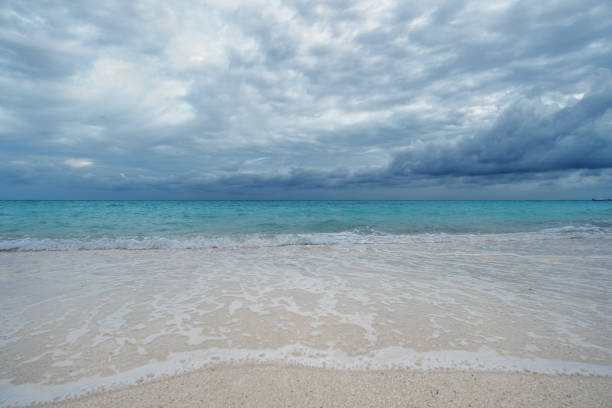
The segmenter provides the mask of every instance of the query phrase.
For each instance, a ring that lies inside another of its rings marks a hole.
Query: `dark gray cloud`
[[[611,148],[610,80],[606,68],[612,66],[612,5],[604,1],[439,1],[427,2],[305,1],[176,1],[170,6],[157,1],[116,2],[6,1],[0,7],[0,198],[106,198],[325,198],[468,198],[484,189],[493,196],[533,197],[545,189],[550,196],[607,195],[610,188]]]
[[[606,88],[599,92],[586,96],[574,105],[549,114],[538,113],[540,107],[526,102],[518,103],[508,108],[500,115],[491,128],[475,135],[467,135],[455,143],[427,142],[417,143],[406,151],[396,155],[388,168],[391,173],[437,176],[446,175],[463,176],[545,172],[560,170],[612,168],[612,91],[608,84],[601,84]]]

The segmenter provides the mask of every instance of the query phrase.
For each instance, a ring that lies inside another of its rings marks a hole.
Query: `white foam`
[[[609,295],[612,291],[612,255],[608,241],[569,238],[535,242],[462,236],[439,241],[415,240],[410,244],[344,244],[305,246],[297,245],[191,250],[15,252],[0,253],[0,277],[3,281],[1,327],[12,328],[0,334],[0,353],[7,358],[0,368],[0,394],[9,403],[27,403],[91,391],[103,386],[134,384],[138,380],[178,373],[216,364],[277,363],[344,369],[432,369],[530,371],[545,373],[578,373],[610,376],[612,361],[612,308]]]
[[[451,370],[474,371],[528,372],[541,374],[566,375],[576,374],[587,375],[612,376],[612,366],[577,363],[553,360],[517,358],[499,354],[491,350],[485,349],[475,352],[452,350],[443,350],[435,352],[419,352],[412,349],[392,347],[376,350],[366,355],[351,356],[339,349],[314,349],[298,343],[277,349],[225,349],[215,348],[186,352],[171,353],[165,361],[153,361],[145,365],[109,376],[99,376],[87,377],[65,384],[50,385],[29,383],[14,385],[5,380],[0,380],[0,388],[2,392],[0,407],[29,405],[84,395],[161,379],[171,376],[187,373],[200,369],[230,364],[234,365],[251,364],[286,364],[329,369],[352,370]]]
[[[612,239],[612,228],[604,228],[593,225],[571,226],[544,229],[540,231],[528,232],[474,234],[470,233],[460,234],[438,233],[395,234],[372,231],[365,233],[358,231],[350,231],[335,233],[258,234],[215,235],[155,236],[138,236],[58,238],[22,237],[18,238],[0,237],[0,251],[37,251],[129,249],[135,250],[154,249],[185,249],[269,247],[293,245],[326,245],[349,244],[433,243],[451,241],[525,241],[576,238]]]

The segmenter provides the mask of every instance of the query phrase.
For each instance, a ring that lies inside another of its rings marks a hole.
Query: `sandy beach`
[[[601,241],[543,240],[535,251],[522,240],[512,241],[503,238],[481,241],[473,239],[401,244],[183,250],[123,250],[2,253],[3,277],[12,290],[4,290],[5,315],[0,358],[0,406],[24,406],[55,402],[63,406],[187,407],[192,406],[552,406],[600,407],[612,405],[609,281],[610,256],[602,256]]]
[[[87,407],[194,407],[198,406],[217,407],[358,407],[374,406],[383,407],[608,407],[612,405],[612,378],[596,376],[556,376],[526,373],[476,372],[425,372],[402,370],[376,371],[353,371],[331,370],[291,366],[229,366],[207,369],[166,379],[43,406],[72,408]]]

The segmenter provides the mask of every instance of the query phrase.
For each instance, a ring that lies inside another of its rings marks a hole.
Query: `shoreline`
[[[112,389],[56,402],[28,405],[52,408],[111,407],[121,406],[140,407],[162,406],[169,407],[203,406],[214,407],[239,406],[266,407],[392,406],[413,407],[429,406],[436,407],[482,407],[497,406],[512,407],[527,406],[550,407],[596,407],[609,405],[612,401],[612,376],[555,375],[511,372],[386,370],[382,371],[357,371],[326,369],[292,365],[226,365],[201,369],[196,371],[127,387]]]
[[[0,337],[0,406],[33,404],[113,389],[87,399],[92,406],[127,406],[116,398],[133,398],[150,407],[167,392],[184,406],[200,405],[198,398],[211,401],[207,406],[245,405],[236,398],[241,395],[258,395],[268,388],[252,381],[268,379],[284,386],[254,399],[264,406],[287,406],[269,398],[293,398],[298,386],[285,383],[287,376],[314,387],[319,406],[349,406],[373,398],[371,405],[442,405],[419,392],[440,390],[461,396],[467,407],[476,397],[488,401],[507,399],[510,406],[543,406],[536,397],[555,406],[567,405],[559,396],[568,389],[579,398],[569,406],[609,406],[612,374],[610,255],[603,254],[598,240],[566,240],[534,246],[532,241],[483,246],[478,242],[452,240],[432,245],[368,245],[287,247],[222,250],[28,252],[1,254],[5,313],[1,322],[7,329]],[[526,400],[512,399],[543,379],[549,394],[538,393]],[[414,384],[416,397],[396,384]],[[310,400],[299,397],[290,404],[308,406]],[[148,384],[144,393],[134,386],[141,379]],[[189,389],[180,384],[185,378],[192,378]],[[195,403],[182,400],[194,391]],[[354,399],[345,390],[354,390],[361,397]],[[201,384],[217,384],[204,390]]]
[[[183,382],[177,379],[194,377],[200,383],[218,382],[229,376],[234,382],[253,375],[282,382],[286,372],[295,371],[303,384],[322,374],[330,377],[329,381],[335,381],[334,376],[348,377],[347,381],[362,381],[367,385],[372,378],[377,382],[378,376],[400,376],[403,381],[410,378],[428,387],[429,381],[447,383],[446,376],[453,379],[452,393],[461,393],[462,378],[471,377],[488,384],[490,377],[510,378],[521,377],[524,384],[539,378],[548,378],[554,388],[561,384],[567,384],[557,389],[560,393],[566,385],[578,389],[586,383],[594,383],[593,392],[604,392],[608,388],[612,391],[612,366],[565,361],[533,360],[510,358],[484,351],[474,353],[449,350],[436,352],[408,353],[402,356],[399,350],[379,350],[370,363],[365,362],[362,356],[347,360],[342,364],[340,354],[321,354],[316,360],[299,354],[298,350],[306,351],[302,348],[290,348],[285,349],[273,359],[268,355],[272,350],[251,350],[251,358],[231,358],[232,350],[203,350],[196,352],[171,354],[165,361],[157,361],[122,372],[103,376],[79,377],[71,363],[65,367],[71,374],[55,383],[36,383],[33,372],[20,377],[16,384],[6,379],[0,380],[0,407],[55,406],[53,402],[69,406],[77,401],[90,399],[97,400],[106,394],[125,393],[131,399],[134,392],[129,390],[147,387],[156,390],[156,383],[168,384],[165,389],[177,387],[175,400],[191,391],[182,389]],[[95,402],[92,406],[112,406],[117,403],[115,395],[109,404]],[[234,390],[230,394],[214,397],[226,399],[241,390]],[[245,350],[234,350],[236,356],[248,352]],[[228,360],[220,359],[221,354],[227,354]],[[218,372],[223,374],[220,379],[216,378]],[[612,393],[607,397],[612,403]],[[500,386],[505,387],[505,379]],[[608,385],[600,387],[599,383]],[[376,387],[386,387],[380,384]]]

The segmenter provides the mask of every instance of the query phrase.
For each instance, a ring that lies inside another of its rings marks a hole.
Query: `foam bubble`
[[[285,363],[344,369],[452,369],[517,371],[525,369],[546,373],[577,373],[609,375],[612,370],[612,316],[610,306],[612,258],[610,239],[575,239],[564,233],[541,234],[400,236],[401,243],[336,243],[332,245],[284,245],[193,249],[0,252],[0,290],[3,312],[0,316],[0,354],[6,357],[0,368],[0,394],[12,401],[24,401],[42,395],[47,398],[94,390],[100,386],[134,383],[138,379],[167,375],[220,363]]]
[[[529,359],[508,357],[486,349],[475,352],[448,350],[433,352],[419,352],[411,349],[392,347],[378,350],[368,355],[358,356],[351,356],[340,350],[331,348],[326,350],[314,349],[298,343],[278,349],[213,349],[185,352],[171,353],[165,361],[157,361],[126,371],[109,376],[84,377],[69,383],[52,385],[27,383],[16,385],[10,384],[5,380],[0,380],[0,389],[6,390],[0,405],[4,407],[29,405],[54,401],[143,383],[191,372],[200,369],[231,364],[292,364],[310,367],[346,370],[391,370],[408,369],[417,371],[438,370],[498,371],[509,372],[528,372],[541,374],[564,375],[578,374],[589,375],[612,376],[612,366],[606,366],[539,359]]]
[[[395,234],[372,231],[352,231],[332,233],[272,234],[187,235],[179,236],[125,236],[62,238],[44,238],[36,237],[0,238],[0,251],[38,251],[127,249],[134,250],[159,249],[239,248],[314,245],[365,244],[395,244],[432,243],[450,241],[532,241],[573,238],[612,239],[612,228],[605,228],[592,225],[573,226],[573,225],[554,228],[548,228],[533,232],[463,234],[439,233]]]

